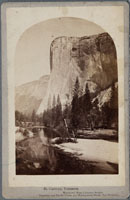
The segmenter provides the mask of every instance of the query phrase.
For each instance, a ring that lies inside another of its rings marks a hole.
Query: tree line
[[[72,100],[70,104],[65,104],[63,108],[62,107],[59,95],[57,97],[57,101],[54,95],[53,98],[52,108],[50,105],[47,110],[43,112],[43,123],[47,126],[58,128],[64,126],[64,119],[66,119],[68,123],[68,126],[74,130],[81,128],[87,128],[92,130],[95,128],[100,128],[98,127],[106,128],[110,128],[113,121],[116,125],[117,126],[118,113],[118,109],[114,107],[113,107],[115,99],[117,100],[115,97],[115,88],[114,83],[112,86],[111,97],[109,102],[104,103],[102,107],[100,109],[98,105],[98,100],[96,97],[94,101],[92,101],[90,93],[88,86],[88,83],[86,83],[85,90],[83,94],[81,96],[81,90],[79,81],[78,76],[75,82],[74,88],[72,92]]]
[[[100,109],[98,105],[98,100],[96,97],[94,101],[92,101],[90,92],[88,87],[88,83],[86,83],[85,90],[84,92],[81,89],[78,77],[77,77],[72,93],[72,100],[70,104],[66,103],[63,107],[61,103],[60,96],[58,95],[57,97],[53,96],[52,105],[51,104],[51,97],[49,97],[48,102],[48,106],[47,110],[44,110],[42,115],[37,115],[35,110],[33,110],[32,114],[29,116],[17,111],[15,113],[16,124],[18,124],[18,122],[25,121],[30,121],[34,124],[38,123],[47,127],[51,127],[60,130],[64,131],[65,123],[64,124],[64,119],[66,119],[69,128],[73,129],[74,130],[85,128],[93,130],[95,128],[100,128],[98,127],[106,128],[110,128],[113,121],[117,127],[118,113],[118,109],[116,109],[114,105],[115,99],[117,100],[115,97],[115,88],[114,83],[112,86],[111,97],[109,102],[103,104],[103,105]]]

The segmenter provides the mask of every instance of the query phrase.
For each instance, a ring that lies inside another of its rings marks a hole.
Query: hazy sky
[[[101,27],[93,23],[86,20],[81,19],[77,18],[66,17],[62,18],[56,18],[44,21],[32,26],[23,33],[19,40],[17,44],[15,56],[15,84],[18,85],[38,79],[42,76],[50,73],[50,47],[51,43],[56,37],[63,36],[75,36],[79,37],[83,36],[87,36],[100,33],[105,32]]]

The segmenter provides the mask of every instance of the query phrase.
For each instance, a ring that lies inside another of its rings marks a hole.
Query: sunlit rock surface
[[[66,101],[70,102],[72,99],[72,91],[77,77],[79,78],[80,86],[82,91],[84,90],[86,82],[88,83],[89,89],[92,95],[95,96],[100,92],[109,88],[113,83],[117,82],[117,62],[116,51],[114,43],[112,39],[108,33],[103,33],[101,34],[95,35],[88,37],[89,36],[81,37],[61,37],[57,38],[52,42],[50,50],[50,62],[51,72],[46,96],[40,105],[38,112],[39,113],[46,109],[48,104],[48,100],[51,95],[51,100],[55,94],[55,98],[59,93],[61,100],[62,104],[66,104]]]

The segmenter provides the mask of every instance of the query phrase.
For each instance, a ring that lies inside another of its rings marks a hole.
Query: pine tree
[[[62,107],[60,99],[60,97],[58,94],[57,99],[57,103],[55,113],[56,113],[55,120],[56,118],[55,126],[57,126],[60,122],[61,120],[62,122]]]
[[[32,115],[31,119],[32,117],[32,122],[34,122],[35,124],[36,120],[36,114],[35,110],[33,110]]]
[[[92,107],[91,99],[90,94],[89,87],[88,89],[88,84],[86,83],[85,93],[84,98],[84,110],[87,115],[90,111]]]
[[[79,125],[79,114],[80,110],[79,99],[79,91],[80,87],[78,77],[77,77],[74,88],[73,93],[73,98],[71,104],[72,108],[71,109],[71,124],[74,129],[77,129]]]
[[[77,76],[76,80],[73,91],[73,97],[77,96],[78,98],[80,90],[80,86],[78,77]]]
[[[91,97],[90,96],[90,92],[88,87],[88,83],[86,83],[85,92],[84,96],[83,96],[82,111],[84,114],[83,118],[84,118],[83,122],[84,120],[84,126],[86,126],[86,125],[90,127],[92,127],[91,124],[92,119],[91,118],[91,114],[90,116],[91,113],[90,112],[92,108]]]
[[[44,111],[43,114],[43,124],[46,126],[51,126],[51,110],[48,109]]]
[[[92,106],[92,111],[91,109],[92,116],[94,120],[94,127],[98,127],[101,126],[101,120],[102,122],[101,114],[101,110],[100,112],[99,107],[98,103],[99,105],[98,98],[96,98],[93,103]]]
[[[71,115],[70,110],[70,106],[66,103],[64,107],[63,116],[64,119],[70,119],[70,113]]]

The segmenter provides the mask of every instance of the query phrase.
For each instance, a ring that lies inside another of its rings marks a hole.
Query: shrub
[[[32,131],[34,133],[38,133],[39,132],[38,128],[33,128]]]
[[[64,138],[68,137],[68,133],[64,125],[62,124],[58,124],[60,125],[56,127],[56,129],[59,133],[60,137]]]
[[[27,129],[25,129],[23,133],[24,136],[28,136],[29,133]]]

